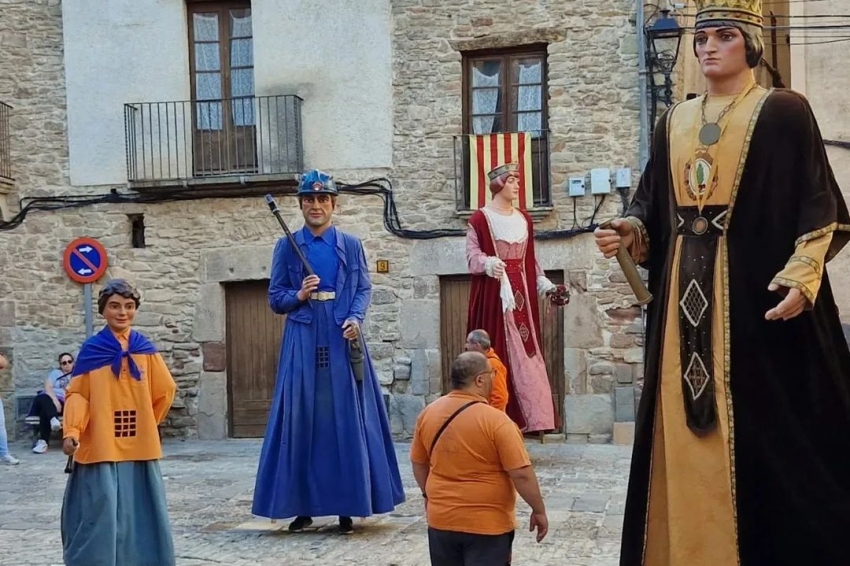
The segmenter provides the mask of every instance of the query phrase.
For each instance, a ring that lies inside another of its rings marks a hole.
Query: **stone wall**
[[[26,187],[26,196],[60,193],[67,188],[67,149],[65,138],[64,83],[62,61],[61,9],[58,0],[24,2],[0,0],[0,100],[14,107],[11,116],[13,175],[17,182],[8,195],[0,194],[0,210],[5,217],[18,210],[19,187]],[[38,294],[32,292],[35,282],[43,278],[45,273],[36,263],[38,235],[26,236],[20,233],[0,232],[0,349],[13,363],[13,367],[0,374],[0,396],[4,398],[5,414],[10,432],[14,431],[15,402],[13,393],[20,388],[23,359],[13,347],[16,339],[16,322],[27,307],[21,303],[28,292],[31,298]],[[43,359],[34,363],[45,366],[45,370],[56,366],[50,360],[55,357],[52,350],[38,355]],[[23,265],[14,263],[12,251],[18,260],[32,262]]]
[[[850,45],[846,42],[824,44],[810,38],[806,40],[796,32],[792,49],[791,86],[806,96],[816,117],[823,139],[850,143],[850,101],[847,94],[850,89],[850,76],[840,70],[850,56]],[[850,323],[850,287],[845,282],[850,280],[850,251],[846,248],[826,266],[836,301],[844,323]],[[827,154],[837,181],[847,201],[850,196],[850,149],[845,147],[827,146]],[[805,16],[822,17],[847,12],[847,4],[839,0],[825,0],[814,4],[791,4],[792,16],[798,18]],[[822,19],[823,24],[834,23],[834,19]]]
[[[593,167],[631,167],[636,186],[638,129],[637,57],[633,1],[544,2],[532,0],[507,4],[496,0],[466,1],[393,0],[395,71],[395,159],[393,175],[398,181],[398,202],[406,220],[413,228],[464,227],[464,221],[454,211],[453,137],[462,133],[462,52],[539,43],[547,44],[549,127],[551,131],[551,170],[554,211],[541,217],[537,230],[568,229],[573,225],[573,204],[563,188],[568,177],[585,176]],[[541,242],[538,247],[544,269],[561,269],[573,284],[573,300],[565,310],[565,369],[568,395],[565,408],[567,432],[578,440],[604,440],[610,437],[615,410],[614,395],[623,386],[616,411],[623,420],[633,420],[634,403],[626,404],[634,382],[642,377],[641,319],[622,275],[608,260],[599,259],[587,234],[567,240]],[[418,242],[413,246],[417,257],[431,260],[427,267],[411,267],[426,280],[419,285],[403,284],[397,292],[402,301],[402,320],[424,322],[438,318],[438,275],[465,273],[462,244],[454,242]],[[415,395],[431,383],[430,396],[437,393],[439,369],[439,329],[427,332],[403,329],[397,374],[407,380],[407,360],[411,360],[410,380],[392,386]],[[577,200],[577,216],[581,222],[591,217],[598,200],[590,195]],[[608,218],[622,209],[618,194],[611,194],[601,208],[596,218]],[[412,414],[417,402],[412,399],[404,414]]]
[[[393,169],[332,171],[340,181],[356,182],[387,174],[394,183],[396,201],[405,229],[464,228],[466,217],[455,212],[453,136],[461,133],[461,51],[540,42],[548,44],[549,114],[554,210],[541,213],[538,230],[567,229],[573,225],[573,204],[562,187],[569,176],[586,175],[592,167],[631,167],[637,181],[638,99],[633,4],[630,0],[482,2],[394,0],[391,4],[393,21]],[[222,281],[267,278],[270,252],[280,230],[259,197],[140,205],[107,205],[30,215],[21,227],[0,233],[0,346],[13,354],[13,389],[20,395],[36,389],[63,349],[74,349],[83,339],[82,291],[61,272],[61,249],[76,236],[98,237],[109,249],[112,276],[125,276],[141,287],[144,302],[136,322],[161,347],[181,389],[167,425],[167,435],[222,437],[226,410]],[[345,195],[340,199],[338,226],[363,238],[375,288],[368,320],[368,342],[389,401],[393,433],[409,438],[418,410],[440,394],[440,276],[466,273],[462,238],[411,240],[390,235],[383,227],[381,198]],[[565,310],[566,420],[568,436],[578,441],[604,441],[610,438],[613,421],[633,419],[633,384],[642,378],[641,315],[620,272],[596,253],[589,234],[570,239],[540,242],[538,255],[543,269],[562,269],[573,286],[573,300]],[[13,156],[18,196],[101,193],[117,187],[73,187],[69,184],[63,78],[61,14],[58,0],[12,3],[0,0],[0,99],[13,105]],[[128,213],[145,215],[147,248],[132,248]],[[579,222],[586,222],[600,202],[589,195],[576,202]],[[293,228],[301,225],[294,199],[285,196],[277,200]],[[597,220],[620,212],[619,195],[611,194],[599,207]],[[388,275],[373,272],[378,258],[391,261]]]

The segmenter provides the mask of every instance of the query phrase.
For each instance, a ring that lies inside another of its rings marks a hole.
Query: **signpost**
[[[90,238],[79,238],[72,241],[66,248],[63,255],[64,268],[70,279],[83,285],[84,293],[84,308],[86,332],[86,338],[91,337],[93,333],[92,308],[92,291],[91,284],[103,276],[108,266],[108,262],[106,250],[97,240]]]

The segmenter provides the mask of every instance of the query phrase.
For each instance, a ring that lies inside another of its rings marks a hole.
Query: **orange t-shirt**
[[[75,461],[82,464],[106,462],[157,460],[163,456],[157,426],[166,416],[175,396],[177,387],[160,354],[150,354],[132,354],[133,359],[142,373],[140,381],[135,380],[129,373],[127,359],[123,360],[120,376],[116,377],[108,366],[72,378],[66,390],[66,403],[63,414],[63,438],[76,438],[80,445],[74,457]],[[115,334],[125,351],[128,346],[127,336]]]
[[[509,399],[509,395],[507,385],[507,370],[505,366],[499,358],[494,349],[490,348],[485,354],[489,361],[491,366],[494,371],[493,386],[490,396],[489,402],[491,406],[505,412]]]
[[[434,529],[496,536],[516,529],[515,515],[516,493],[514,485],[507,472],[531,465],[522,435],[514,422],[504,413],[488,405],[483,397],[460,391],[454,391],[425,407],[417,420],[410,456],[412,462],[430,465],[430,470],[426,484],[428,525]],[[461,406],[473,400],[484,401],[466,409],[451,422],[440,437],[432,455],[428,453],[435,436],[446,420]]]

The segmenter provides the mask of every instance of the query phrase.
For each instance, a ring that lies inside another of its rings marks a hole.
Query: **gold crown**
[[[702,23],[714,21],[735,21],[763,27],[763,21],[762,0],[695,0],[697,9],[696,22],[697,27]]]
[[[499,166],[491,170],[488,174],[489,181],[493,182],[492,181],[502,175],[506,173],[512,172],[516,173],[518,170],[518,165],[515,163],[507,163]]]

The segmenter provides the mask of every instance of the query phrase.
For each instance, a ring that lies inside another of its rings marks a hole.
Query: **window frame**
[[[475,50],[462,52],[462,131],[465,136],[473,134],[474,115],[472,114],[473,104],[472,70],[478,61],[500,61],[502,70],[499,87],[501,99],[501,111],[493,115],[501,116],[502,124],[501,132],[518,132],[519,115],[525,112],[516,110],[514,91],[519,92],[519,84],[513,83],[513,66],[517,60],[538,57],[542,64],[541,83],[539,83],[541,91],[541,126],[539,138],[532,138],[532,164],[533,174],[537,181],[534,187],[534,208],[544,208],[552,205],[548,102],[548,55],[547,44],[536,43],[528,45],[504,48]],[[466,175],[463,182],[463,208],[468,210],[470,206]],[[463,143],[463,171],[469,171],[469,155],[467,145]]]
[[[256,96],[256,83],[252,84],[254,92],[251,96],[233,97],[232,92],[231,75],[234,70],[255,69],[255,65],[247,66],[231,66],[230,42],[234,39],[246,39],[247,36],[230,37],[229,11],[250,9],[253,17],[253,8],[250,0],[187,0],[186,5],[186,14],[189,61],[190,99],[194,103],[213,103],[221,101],[222,123],[231,118],[232,109],[225,108],[233,103],[224,105],[223,101],[244,98],[252,98]],[[194,15],[198,13],[213,13],[217,13],[219,20],[218,24],[219,66],[218,71],[198,71],[196,65],[195,44],[214,43],[210,41],[195,40]],[[198,100],[196,75],[201,74],[210,74],[217,73],[221,76],[221,97],[217,99],[210,99]],[[196,130],[201,130],[194,119],[194,126]],[[210,131],[217,131],[220,129],[209,128]],[[253,45],[253,31],[250,37]]]
[[[255,69],[253,57],[250,65],[233,65],[231,58],[232,42],[250,38],[252,52],[254,47],[253,8],[250,0],[186,0],[186,21],[189,57],[189,66],[193,175],[199,177],[208,175],[256,173],[258,165],[256,134],[258,112],[255,108],[256,84],[252,78],[250,95],[233,96],[233,72],[245,69]],[[219,69],[214,71],[197,71],[195,45],[218,43]],[[196,40],[195,27],[195,14],[215,14],[218,20],[217,40]],[[220,87],[219,98],[199,100],[197,89],[198,76],[217,72],[220,76]],[[250,11],[252,23],[250,36],[235,35],[231,15],[234,11]],[[212,114],[212,108],[216,108],[216,115]],[[204,112],[209,113],[204,121]],[[245,111],[250,105],[250,112]]]

